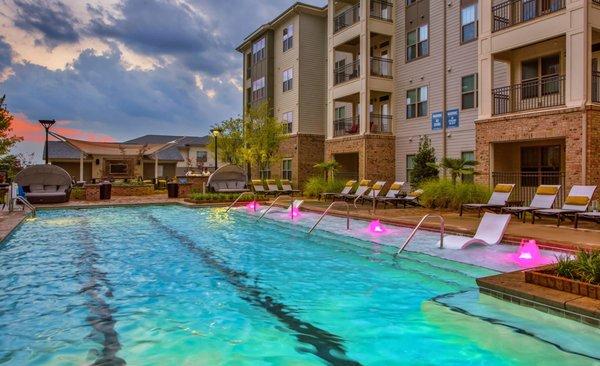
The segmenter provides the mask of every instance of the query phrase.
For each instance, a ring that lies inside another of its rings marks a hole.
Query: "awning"
[[[137,157],[155,155],[162,150],[169,147],[177,142],[179,140],[175,140],[167,143],[155,144],[138,144],[111,142],[96,142],[80,140],[69,138],[50,132],[51,135],[75,148],[88,155],[105,155],[118,156]]]

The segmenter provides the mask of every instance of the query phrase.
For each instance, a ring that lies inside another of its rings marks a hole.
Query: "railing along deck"
[[[334,129],[333,133],[334,137],[358,134],[360,129],[359,128],[359,116],[350,117],[334,120]]]
[[[592,101],[595,102],[600,103],[600,71],[596,71],[592,72]],[[600,0],[598,0],[598,4],[600,4]]]
[[[389,78],[393,78],[393,62],[391,59],[379,57],[371,57],[370,70],[371,68],[371,75],[380,77]]]
[[[350,63],[339,68],[334,69],[334,83],[335,85],[360,77],[360,58]]]
[[[370,5],[370,17],[373,18],[385,21],[392,22],[392,18],[393,4],[390,2],[383,0],[371,0]]]
[[[508,0],[492,7],[492,33],[524,22],[559,11],[565,8],[565,4],[566,0]]]
[[[334,17],[334,33],[339,31],[354,24],[360,20],[360,3],[358,3],[353,6],[345,10],[339,14]]]
[[[392,115],[384,115],[372,113],[370,115],[370,132],[373,133],[388,134],[392,132],[391,126],[392,124]]]
[[[519,84],[492,89],[493,113],[495,115],[518,112],[529,110],[565,105],[565,75],[561,76],[549,76],[523,82]]]

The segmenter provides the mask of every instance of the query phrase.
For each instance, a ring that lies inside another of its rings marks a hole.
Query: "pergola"
[[[83,182],[84,159],[86,155],[96,155],[121,156],[125,158],[139,158],[148,157],[154,159],[154,164],[155,178],[158,179],[159,163],[158,154],[165,149],[177,143],[179,139],[167,143],[153,144],[140,144],[109,142],[96,142],[74,139],[66,137],[50,132],[51,135],[59,140],[80,151],[80,175],[79,180]]]

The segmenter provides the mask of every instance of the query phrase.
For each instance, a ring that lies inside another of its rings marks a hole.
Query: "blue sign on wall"
[[[454,109],[452,110],[448,110],[446,113],[446,128],[454,128],[459,127],[459,111],[458,109]]]
[[[431,114],[431,126],[432,130],[437,130],[442,129],[443,123],[443,113],[441,112],[436,112]]]

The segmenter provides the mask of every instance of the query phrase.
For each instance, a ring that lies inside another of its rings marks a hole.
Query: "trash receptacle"
[[[100,199],[103,200],[110,200],[111,198],[111,192],[112,184],[109,182],[102,182],[100,185]]]
[[[178,198],[179,184],[176,182],[171,182],[167,183],[168,198]]]

